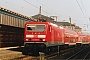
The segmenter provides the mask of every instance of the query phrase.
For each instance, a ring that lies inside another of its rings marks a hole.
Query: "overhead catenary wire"
[[[81,1],[81,3],[84,9],[87,16],[88,16],[85,8],[83,4],[82,0]]]
[[[11,5],[19,7],[26,10],[31,10],[29,8],[22,6],[17,5],[13,3],[9,2],[6,1],[6,3]],[[64,17],[68,17],[70,16],[64,15],[59,15]],[[55,12],[57,15],[58,13],[54,11],[48,7],[50,10],[51,11]],[[86,18],[84,17],[77,17],[80,18]],[[36,8],[40,9],[39,8],[39,7],[36,6]],[[33,6],[34,6],[36,5],[30,4]],[[47,7],[44,3],[43,5]],[[76,17],[78,16],[74,16],[72,17]],[[44,11],[47,13],[49,12]],[[40,3],[42,4],[41,1]],[[88,18],[90,17],[85,17]],[[59,18],[60,18],[60,17],[59,16]]]
[[[51,10],[50,11],[54,12],[57,15],[58,13],[56,11],[54,11],[45,5],[45,4],[41,3],[39,0],[35,0],[44,6]],[[81,7],[81,8],[79,3],[78,4],[81,10],[82,10],[82,13],[83,13],[84,17],[78,17],[78,18],[85,18],[85,19],[89,17],[86,17]],[[66,15],[62,15],[62,16],[66,16]],[[59,16],[57,17],[60,18]],[[85,12],[87,11],[85,10]],[[68,18],[69,16],[67,16]],[[84,4],[83,7],[84,7]],[[77,1],[78,2],[78,1]],[[82,3],[83,4],[83,3]],[[59,15],[60,15],[60,14]],[[74,17],[75,17],[75,16]]]
[[[22,0],[29,4],[37,8],[38,8],[38,7],[25,0]]]
[[[57,13],[56,11],[53,10],[53,9],[51,9],[47,6],[39,1],[37,0],[35,0],[50,10],[50,12],[52,11],[53,13],[50,14],[56,13],[53,16],[57,16],[59,20],[60,18],[58,15],[63,16],[63,17],[70,17],[65,15],[61,15]],[[57,15],[58,14],[58,15]]]
[[[25,0],[22,0],[29,4],[38,9],[40,8],[31,3]],[[51,14],[47,12],[42,9],[42,11],[48,14]]]
[[[5,3],[6,3],[19,7],[23,9],[31,10],[28,8],[24,7],[11,3],[6,1]],[[38,9],[40,8],[36,6],[25,0],[24,0],[25,2],[33,6]],[[45,13],[49,14],[49,13],[43,10]]]
[[[9,2],[5,1],[5,3],[16,6],[22,8],[20,9],[25,9],[30,10],[30,9],[25,7],[14,4]],[[29,2],[25,0],[24,0],[25,2],[33,6],[38,9],[40,8],[36,6]],[[51,14],[43,10],[42,11],[48,14]]]
[[[85,8],[83,4],[82,0],[81,1],[81,3],[84,9],[87,16],[88,16]],[[88,20],[87,22],[87,29],[88,27]]]
[[[6,4],[10,4],[12,7],[12,5],[18,7],[22,9],[23,12],[24,10],[23,9],[27,10],[31,10],[29,8],[21,6],[15,4],[4,0]]]
[[[55,13],[56,16],[57,14],[64,17],[68,17],[70,16],[64,15],[58,14],[58,13],[49,7],[37,0],[36,1],[38,2],[49,9],[51,11]],[[60,18],[59,15],[58,17]]]
[[[37,0],[36,1],[38,2],[49,9],[50,9],[50,11],[54,12],[56,15],[56,12],[51,9],[44,4]]]
[[[87,24],[88,24],[88,20],[87,20],[85,15],[78,1],[79,0],[76,0],[77,3],[79,7],[82,12],[83,15],[87,22]],[[88,25],[87,26],[88,29]]]
[[[79,0],[76,0],[77,3],[82,13],[86,20],[86,17],[78,1]]]

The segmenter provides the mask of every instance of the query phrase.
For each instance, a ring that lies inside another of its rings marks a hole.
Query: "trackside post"
[[[58,46],[58,57],[60,54],[60,46]]]
[[[40,58],[40,60],[44,60],[45,54],[43,52],[39,52]]]

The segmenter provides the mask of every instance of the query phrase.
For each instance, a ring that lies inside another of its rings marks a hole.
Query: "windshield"
[[[31,24],[26,26],[28,31],[45,31],[46,28],[45,25],[37,25],[33,24],[32,26]]]

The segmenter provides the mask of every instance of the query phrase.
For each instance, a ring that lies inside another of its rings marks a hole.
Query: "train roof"
[[[61,26],[59,26],[53,23],[47,22],[26,22],[26,24],[49,24],[56,27],[59,27],[61,29],[65,29]]]
[[[60,27],[58,25],[51,23],[49,24],[56,27]]]
[[[49,22],[26,22],[26,24],[49,24]]]
[[[75,31],[68,28],[64,28],[64,29],[66,33],[77,34]]]

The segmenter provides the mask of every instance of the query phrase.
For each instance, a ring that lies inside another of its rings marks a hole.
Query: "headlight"
[[[46,38],[46,35],[38,35],[38,38]]]
[[[42,40],[45,41],[45,39]]]
[[[33,38],[35,36],[33,35],[26,35],[27,38]]]
[[[28,39],[25,40],[28,41]]]

